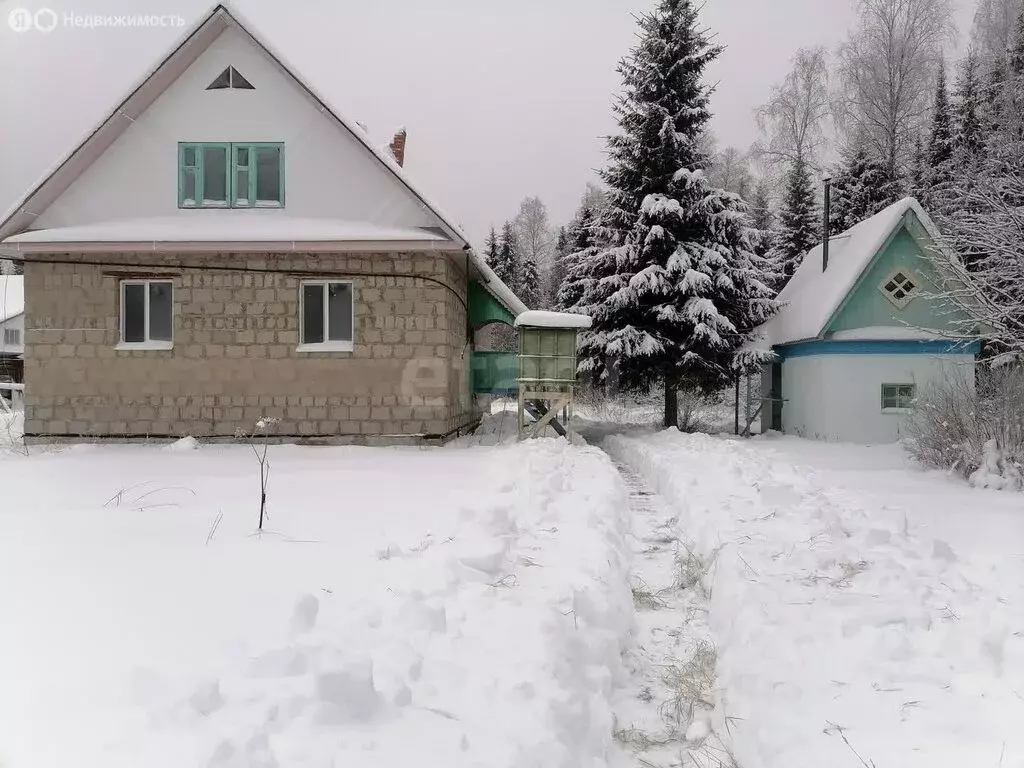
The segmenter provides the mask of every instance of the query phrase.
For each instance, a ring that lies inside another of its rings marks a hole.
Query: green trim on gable
[[[904,221],[890,233],[880,249],[874,254],[869,262],[861,272],[854,284],[853,288],[849,290],[825,324],[822,333],[824,335],[836,329],[831,328],[834,321],[841,315],[853,296],[862,287],[865,277],[871,270],[875,263],[878,259],[880,254],[885,252],[896,236],[905,226],[905,217]]]
[[[470,282],[468,290],[469,325],[475,329],[491,323],[498,322],[514,327],[515,316],[496,299],[480,282],[475,280]]]
[[[869,263],[824,327],[823,336],[827,337],[836,332],[871,327],[896,327],[919,328],[952,333],[963,329],[968,318],[963,311],[936,295],[941,293],[941,279],[926,250],[930,244],[921,240],[928,237],[922,226],[914,226],[917,217],[910,213],[888,238]],[[903,308],[897,307],[878,288],[892,272],[898,269],[906,271],[920,290]]]

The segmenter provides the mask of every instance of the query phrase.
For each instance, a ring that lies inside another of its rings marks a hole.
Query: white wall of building
[[[880,392],[882,383],[900,384],[914,383],[920,395],[931,383],[951,377],[962,378],[974,384],[974,357],[970,355],[934,355],[918,354],[862,355],[824,354],[789,358],[783,361],[783,428],[786,433],[809,438],[864,443],[890,443],[899,440],[908,414],[881,410]]]
[[[406,227],[437,226],[438,222],[381,162],[331,118],[269,58],[240,31],[230,27],[34,223],[33,230],[97,223],[119,219],[176,216],[185,221],[204,215],[207,211],[178,209],[178,142],[283,142],[285,146],[285,210],[260,210],[267,216],[330,218]],[[230,64],[255,86],[255,90],[205,89]],[[319,77],[331,77],[331,72],[318,72]]]
[[[24,321],[25,315],[22,313],[3,322],[0,322],[0,355],[10,356],[11,355],[22,355],[24,352]],[[5,343],[6,333],[7,328],[17,332],[19,343],[15,344],[9,344]]]

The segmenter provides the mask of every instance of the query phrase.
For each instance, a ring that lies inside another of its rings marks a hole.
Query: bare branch
[[[823,47],[799,49],[792,61],[792,69],[782,82],[773,86],[769,100],[755,111],[755,116],[765,140],[755,145],[755,151],[760,160],[766,164],[787,165],[800,159],[812,167],[816,165],[825,133],[825,128],[831,112],[827,55]]]
[[[837,93],[837,113],[840,124],[851,143],[863,143],[880,159],[896,170],[909,156],[913,137],[917,135],[929,112],[931,95],[945,47],[955,38],[951,0],[856,0],[859,16],[858,26],[838,51],[840,88]]]

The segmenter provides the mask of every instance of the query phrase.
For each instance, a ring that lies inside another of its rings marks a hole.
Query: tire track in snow
[[[638,766],[665,768],[681,766],[731,766],[736,765],[722,739],[714,731],[716,699],[715,678],[716,655],[707,618],[714,562],[700,559],[688,543],[680,538],[678,516],[664,497],[650,489],[633,467],[602,445],[609,452],[629,492],[629,509],[632,527],[633,566],[631,584],[637,613],[635,638],[624,659],[629,680],[613,702],[616,720],[615,738],[620,748],[609,763],[615,768]]]

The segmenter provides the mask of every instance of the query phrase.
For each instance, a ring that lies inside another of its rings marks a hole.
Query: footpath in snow
[[[603,445],[663,496],[668,507],[652,514],[662,521],[660,540],[707,567],[708,579],[689,591],[695,617],[678,637],[652,648],[656,656],[678,647],[678,659],[693,660],[705,629],[717,674],[710,725],[729,746],[737,765],[747,768],[794,768],[798,766],[889,766],[935,768],[974,766],[1024,766],[1024,506],[1017,495],[966,489],[950,478],[899,467],[848,468],[870,454],[831,445],[811,452],[803,441],[763,439],[744,441],[666,431],[657,434],[607,437]],[[970,527],[1000,531],[977,537],[943,538],[966,516]],[[635,723],[657,741],[665,722],[653,722],[637,704]],[[648,765],[678,765],[645,743]],[[661,570],[659,588],[671,582],[662,558],[652,553]],[[662,676],[652,675],[655,697],[665,695]],[[657,610],[640,615],[640,627],[659,620]],[[702,612],[698,591],[707,592]],[[720,765],[712,758],[696,765]]]
[[[632,591],[637,614],[633,640],[623,658],[629,675],[625,684],[617,690],[613,705],[616,721],[615,738],[621,747],[611,765],[617,768],[670,768],[682,766],[731,766],[727,742],[716,730],[716,655],[707,620],[709,565],[687,550],[678,533],[678,517],[661,494],[655,493],[634,469],[620,462],[618,467],[628,487],[633,551]]]
[[[309,766],[573,768],[605,765],[613,750],[611,698],[624,677],[621,660],[634,620],[628,576],[624,487],[610,459],[598,449],[545,440],[507,446],[421,449],[270,447],[269,532],[254,536],[259,495],[258,465],[246,446],[199,446],[187,441],[174,446],[78,447],[26,455],[0,448],[0,618],[0,764],[5,768],[299,768]]]

